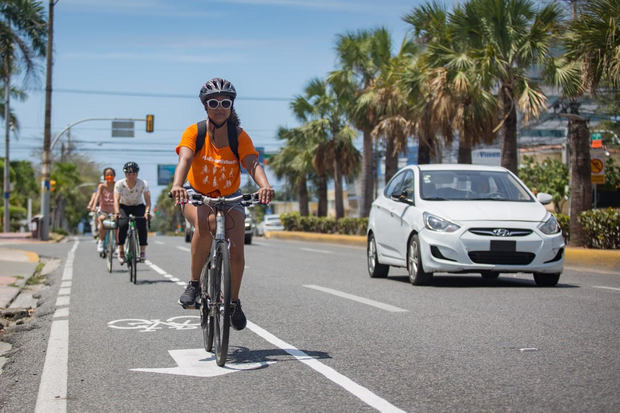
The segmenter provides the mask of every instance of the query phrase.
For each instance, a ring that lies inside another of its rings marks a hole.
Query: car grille
[[[511,237],[526,236],[532,233],[532,230],[528,229],[499,228],[472,228],[468,231],[474,234],[482,236],[494,236]],[[502,230],[504,231],[497,231]]]
[[[526,265],[532,262],[535,257],[535,253],[526,252],[504,251],[471,251],[468,255],[473,262],[479,264],[513,265]]]

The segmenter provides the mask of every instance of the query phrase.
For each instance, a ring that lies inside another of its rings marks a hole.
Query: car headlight
[[[549,217],[544,221],[539,224],[538,227],[543,233],[548,235],[555,234],[561,231],[561,228],[557,220],[554,215],[550,214],[549,213]]]
[[[444,219],[431,214],[427,212],[424,212],[423,217],[426,228],[427,228],[433,231],[443,232],[447,232],[449,233],[457,231],[460,227],[460,226]]]

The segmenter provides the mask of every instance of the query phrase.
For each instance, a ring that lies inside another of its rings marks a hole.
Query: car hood
[[[458,221],[520,221],[539,222],[543,220],[547,212],[543,206],[536,202],[516,202],[494,201],[448,201],[426,201],[424,204],[424,210],[432,214],[435,214],[446,219]]]

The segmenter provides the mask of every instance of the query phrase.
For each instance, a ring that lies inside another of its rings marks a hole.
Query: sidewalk
[[[28,280],[36,271],[40,261],[39,255],[33,252],[11,248],[0,247],[0,310],[7,309],[17,296]]]
[[[620,250],[604,250],[581,248],[565,247],[565,259],[564,263],[565,267],[576,267],[584,269],[596,269],[620,274]],[[354,236],[334,234],[328,234],[288,231],[274,231],[265,233],[266,238],[290,239],[295,240],[336,243],[342,245],[354,245],[364,247],[366,246],[366,236]]]

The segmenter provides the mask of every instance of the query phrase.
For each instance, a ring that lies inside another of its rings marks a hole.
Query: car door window
[[[401,193],[406,190],[406,199],[412,202],[414,201],[414,176],[412,171],[406,171],[402,182],[401,189]]]
[[[391,180],[386,187],[384,194],[387,198],[389,198],[393,195],[400,195],[402,186],[403,176],[404,178],[404,173],[399,173],[391,179]]]

